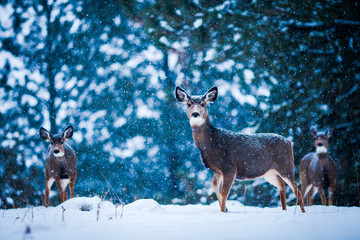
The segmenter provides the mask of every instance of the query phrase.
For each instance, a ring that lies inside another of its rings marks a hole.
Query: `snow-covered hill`
[[[42,207],[2,210],[0,216],[0,239],[8,240],[17,239],[42,239],[46,240],[81,239],[91,240],[126,239],[166,240],[185,239],[217,239],[289,239],[293,240],[298,239],[360,239],[360,208],[356,207],[316,206],[306,207],[307,213],[302,214],[299,207],[288,207],[288,211],[282,211],[280,207],[276,208],[264,208],[243,206],[240,202],[228,201],[229,213],[220,213],[217,201],[210,205],[159,205],[156,201],[149,199],[139,200],[124,206],[116,206],[110,202],[104,201],[97,197],[90,198],[80,197],[71,199],[56,207],[50,207],[46,209]]]

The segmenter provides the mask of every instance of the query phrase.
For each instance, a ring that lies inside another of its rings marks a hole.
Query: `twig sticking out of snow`
[[[20,217],[16,217],[14,221],[14,225],[16,222]]]
[[[123,216],[123,214],[125,203],[122,203],[122,209],[120,217],[121,219]]]
[[[117,209],[119,205],[117,202],[115,205],[115,218],[117,218]]]
[[[113,188],[109,181],[107,179],[101,171],[100,172],[101,174],[104,178],[108,185],[114,193],[118,200],[121,202],[121,200],[114,189]]]
[[[61,205],[62,209],[62,221],[65,221],[64,216],[65,208],[62,206]]]
[[[101,204],[99,203],[97,207],[97,221],[99,221],[100,216],[100,212]]]
[[[30,209],[30,206],[26,211],[22,219],[22,223],[23,222],[27,214]]]
[[[34,213],[33,206],[31,207],[32,213],[32,223],[34,219]]]

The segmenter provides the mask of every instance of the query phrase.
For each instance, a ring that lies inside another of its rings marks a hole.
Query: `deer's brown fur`
[[[55,181],[59,189],[61,202],[67,201],[68,197],[66,190],[67,185],[69,185],[70,191],[70,197],[73,198],[74,196],[74,184],[76,180],[77,176],[76,163],[77,165],[77,157],[74,150],[65,141],[71,138],[73,133],[73,129],[72,126],[68,126],[61,136],[59,134],[52,136],[46,129],[42,128],[40,130],[40,136],[45,140],[51,142],[47,150],[46,158],[45,163],[45,207],[49,207],[49,193],[52,185],[54,181]]]
[[[319,192],[321,199],[322,205],[327,205],[327,200],[325,194],[325,190],[328,190],[328,204],[333,206],[333,196],[335,192],[336,188],[337,176],[337,170],[335,162],[333,158],[329,155],[328,150],[328,141],[332,134],[333,128],[328,129],[325,133],[323,132],[318,132],[314,126],[310,129],[315,140],[314,145],[317,151],[309,153],[303,157],[300,163],[300,169],[301,191],[305,199],[307,195],[307,201],[308,205],[312,205],[315,194]]]
[[[221,212],[226,212],[226,200],[234,180],[237,179],[241,180],[252,179],[263,177],[271,184],[279,188],[282,207],[286,211],[285,181],[291,188],[296,195],[302,211],[304,212],[302,197],[295,181],[294,172],[294,163],[292,143],[284,137],[276,134],[243,134],[217,128],[211,125],[208,116],[207,104],[216,100],[217,96],[217,88],[213,87],[204,96],[191,96],[177,85],[175,92],[176,98],[187,105],[187,114],[192,128],[193,138],[200,151],[201,159],[206,167],[211,169],[214,173],[213,182],[213,186],[220,205]]]

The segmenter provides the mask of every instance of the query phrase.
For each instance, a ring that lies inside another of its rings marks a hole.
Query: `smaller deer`
[[[45,140],[50,142],[47,152],[45,163],[45,207],[49,207],[49,193],[52,185],[54,181],[55,181],[59,189],[61,202],[67,201],[68,197],[66,190],[67,185],[69,185],[70,191],[70,197],[73,198],[74,196],[74,184],[76,180],[77,174],[76,166],[77,162],[77,157],[74,150],[68,145],[65,141],[71,138],[73,134],[73,126],[68,126],[65,130],[62,135],[58,134],[53,136],[45,129],[41,127],[40,130],[40,137]]]
[[[217,87],[213,87],[203,95],[197,96],[192,96],[185,92],[181,87],[177,86],[175,90],[175,95],[178,101],[183,102],[187,107],[187,114],[191,126],[194,141],[200,152],[201,159],[205,166],[214,172],[213,183],[213,187],[219,203],[221,212],[227,212],[226,203],[227,198],[232,185],[235,179],[244,180],[260,178],[264,178],[271,184],[277,187],[280,192],[280,198],[283,210],[286,210],[286,204],[285,183],[289,185],[292,190],[295,194],[300,205],[302,212],[305,212],[302,197],[295,181],[294,162],[292,143],[284,137],[276,134],[247,134],[237,133],[215,127],[210,123],[207,105],[213,102],[217,99],[218,91]]]
[[[300,171],[301,191],[305,199],[308,194],[307,202],[309,206],[313,204],[313,199],[318,190],[321,198],[322,205],[327,205],[327,201],[325,195],[325,190],[328,189],[328,201],[329,205],[333,205],[333,195],[335,191],[336,187],[337,177],[337,170],[336,165],[333,158],[328,154],[328,141],[332,134],[334,129],[333,127],[329,128],[326,132],[318,132],[315,126],[310,129],[312,134],[315,139],[314,144],[316,151],[309,153],[303,157],[300,163]]]

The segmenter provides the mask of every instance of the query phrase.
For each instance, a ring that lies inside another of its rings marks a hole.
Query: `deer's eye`
[[[191,107],[191,103],[187,103],[187,106],[190,107]]]
[[[52,141],[49,142],[52,144],[54,144],[54,142]]]
[[[201,103],[201,107],[204,107],[205,105],[205,103]]]

